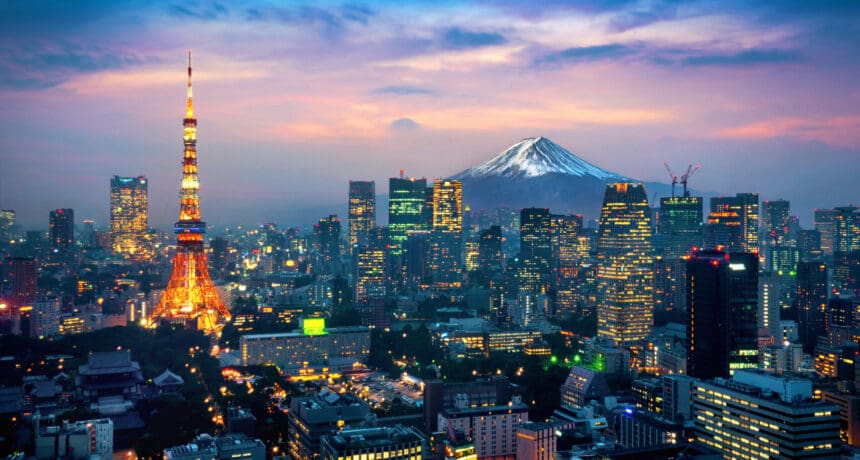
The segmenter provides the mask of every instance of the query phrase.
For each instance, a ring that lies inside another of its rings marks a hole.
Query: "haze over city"
[[[16,209],[19,225],[44,228],[50,208],[67,207],[103,226],[108,220],[108,179],[115,174],[150,178],[150,225],[163,228],[175,220],[182,147],[178,119],[184,103],[183,75],[187,49],[193,49],[204,216],[210,224],[277,222],[302,225],[343,207],[348,179],[376,180],[379,194],[386,194],[386,180],[403,168],[408,176],[446,177],[488,159],[524,137],[543,135],[599,167],[639,180],[668,182],[663,160],[682,170],[689,163],[703,165],[691,186],[704,192],[756,191],[765,199],[786,198],[807,226],[813,209],[860,202],[856,187],[844,187],[860,176],[860,95],[857,84],[860,49],[857,4],[848,2],[693,3],[651,2],[551,2],[541,5],[502,2],[301,3],[286,5],[265,2],[144,4],[129,2],[3,2],[0,23],[0,207]]]

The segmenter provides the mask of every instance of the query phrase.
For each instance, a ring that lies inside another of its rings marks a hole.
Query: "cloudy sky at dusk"
[[[689,162],[703,165],[691,186],[723,194],[757,190],[763,198],[789,198],[803,225],[811,226],[811,209],[860,202],[860,1],[717,2],[613,1],[484,2],[424,1],[382,2],[198,2],[164,3],[105,1],[75,2],[4,1],[0,11],[0,208],[15,208],[24,228],[46,227],[50,208],[74,207],[77,220],[91,218],[106,225],[110,176],[146,175],[150,180],[151,224],[165,228],[177,216],[187,49],[194,52],[194,86],[204,221],[215,224],[273,222],[300,224],[345,205],[348,179],[377,180],[377,193],[387,193],[387,180],[403,168],[409,176],[448,176],[490,157],[526,136],[544,135],[591,162],[624,175],[650,181],[665,181],[664,159],[680,170]]]

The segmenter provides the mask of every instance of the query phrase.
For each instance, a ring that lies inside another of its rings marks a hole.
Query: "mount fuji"
[[[631,182],[642,182],[601,168],[582,159],[543,136],[524,139],[496,156],[478,165],[455,174],[450,178],[462,181],[464,204],[468,204],[474,209],[546,207],[557,213],[582,213],[588,218],[598,217],[603,200],[606,184],[620,181]],[[671,185],[656,183],[645,183],[650,205],[655,207],[652,196],[669,196]]]

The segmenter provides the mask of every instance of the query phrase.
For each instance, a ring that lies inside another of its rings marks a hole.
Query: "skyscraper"
[[[849,292],[860,288],[860,216],[857,212],[859,208],[852,206],[834,208],[833,230],[833,285],[839,292]]]
[[[370,236],[371,229],[376,228],[376,209],[375,182],[371,181],[349,181],[348,223],[349,227],[349,241],[350,253],[353,253],[356,247],[364,245],[368,243]]]
[[[550,261],[552,257],[551,236],[551,220],[549,211],[545,208],[523,208],[520,214],[520,246],[518,275],[520,291],[532,294],[540,294],[546,292],[550,278]]]
[[[835,215],[835,211],[831,209],[814,209],[814,228],[819,231],[821,239],[821,250],[825,256],[829,256],[833,254],[834,219]]]
[[[745,252],[752,252],[758,249],[759,245],[758,237],[759,227],[759,202],[757,193],[739,193],[734,197],[716,197],[711,199],[711,212],[721,212],[732,211],[736,212],[740,221],[741,233],[741,250]]]
[[[462,182],[454,180],[435,179],[433,190],[433,226],[431,234],[431,267],[434,278],[434,283],[441,287],[459,286],[462,279],[462,243],[463,221]]]
[[[435,179],[433,190],[433,229],[446,231],[461,234],[463,230],[462,182],[454,180],[439,179]]]
[[[478,244],[478,270],[486,275],[495,272],[501,272],[503,268],[502,242],[501,227],[496,224],[481,232]]]
[[[708,217],[704,232],[704,247],[708,249],[716,249],[721,247],[733,251],[742,251],[743,245],[743,229],[741,217],[737,211],[723,207],[722,209],[712,210]]]
[[[828,295],[827,268],[825,264],[818,262],[801,262],[797,267],[797,277],[796,296],[798,331],[799,338],[804,348],[805,352],[810,353],[814,350],[816,343],[816,337],[825,333],[825,313]]]
[[[765,200],[763,206],[763,219],[762,226],[763,234],[766,239],[765,243],[770,244],[774,243],[779,244],[784,243],[789,231],[789,225],[791,217],[789,201],[780,199],[775,201]]]
[[[704,379],[727,377],[737,369],[756,368],[758,361],[757,329],[758,293],[758,257],[752,253],[729,253],[722,251],[706,250],[693,253],[687,261],[687,374],[693,377]]]
[[[859,208],[852,206],[834,208],[833,225],[833,252],[847,252],[860,251],[860,214],[857,212]]]
[[[340,264],[340,240],[341,226],[340,219],[335,215],[330,215],[327,217],[321,218],[313,229],[319,267],[318,268],[319,273],[330,274],[336,274]]]
[[[598,292],[598,337],[608,339],[620,346],[628,346],[645,339],[650,333],[653,322],[653,265],[651,220],[646,193],[643,184],[623,183],[607,184],[598,227],[597,274]]]
[[[7,244],[12,237],[12,233],[15,222],[16,215],[15,210],[9,209],[0,210],[0,248]]]
[[[205,230],[205,224],[201,219],[199,193],[200,185],[197,173],[198,166],[196,149],[197,133],[197,121],[193,112],[191,76],[191,56],[189,51],[189,57],[186,112],[183,121],[184,133],[183,176],[181,181],[179,221],[174,225],[177,236],[177,250],[173,260],[173,269],[168,284],[152,314],[152,320],[195,325],[199,329],[209,332],[220,330],[220,318],[230,319],[231,315],[219,296],[210,277],[203,245],[203,237]]]
[[[71,209],[57,209],[50,212],[50,247],[53,254],[58,260],[67,261],[74,258],[74,246],[75,242],[74,227],[74,211]]]
[[[110,232],[111,248],[113,253],[134,257],[139,257],[148,255],[146,240],[148,225],[148,181],[144,176],[132,177],[113,176],[110,183]]]
[[[703,243],[703,201],[701,197],[685,196],[661,197],[658,225],[658,230],[663,242],[663,256],[667,259],[677,259],[686,254],[694,247],[701,247]]]
[[[391,243],[391,251],[394,256],[401,254],[403,244],[407,239],[409,232],[419,230],[429,230],[425,219],[424,210],[426,203],[426,197],[427,183],[426,179],[405,178],[389,178],[389,191],[388,224]]]

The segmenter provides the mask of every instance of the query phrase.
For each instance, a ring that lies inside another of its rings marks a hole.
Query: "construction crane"
[[[699,165],[695,165],[695,167],[691,164],[690,164],[685,174],[680,177],[680,182],[683,188],[683,197],[688,197],[689,193],[687,187],[688,182],[689,178],[697,172],[702,167]]]
[[[664,161],[664,165],[669,174],[671,178],[672,183],[671,181],[672,198],[676,197],[675,196],[675,187],[677,184],[679,179],[677,175],[673,173],[669,166],[667,161]]]

